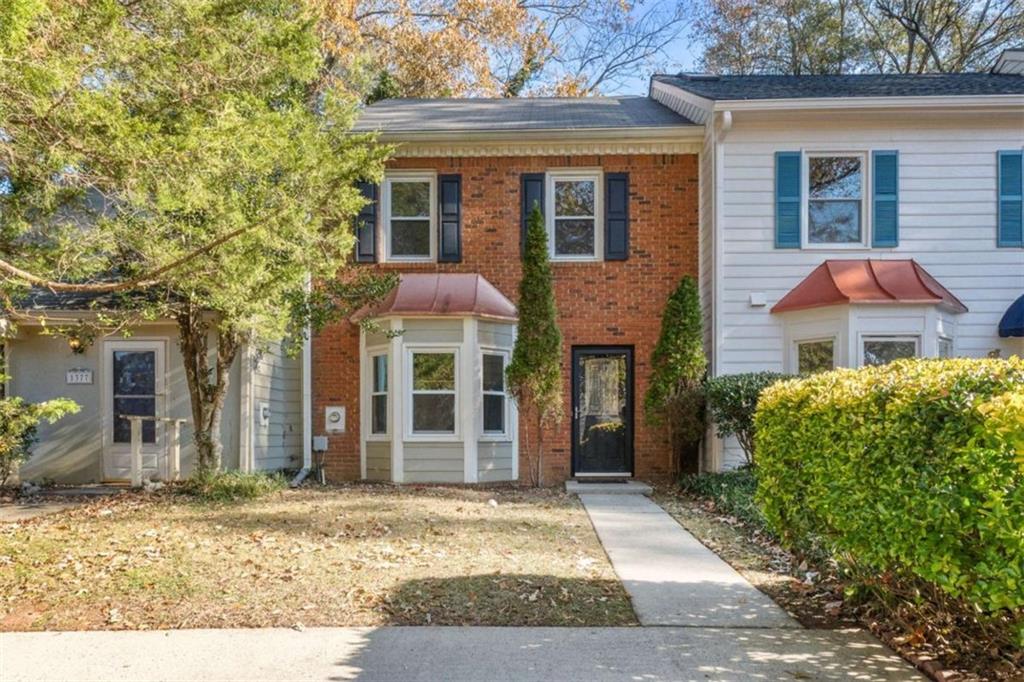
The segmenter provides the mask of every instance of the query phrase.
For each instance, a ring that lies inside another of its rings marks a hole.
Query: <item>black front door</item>
[[[630,347],[587,346],[573,348],[572,403],[573,431],[573,475],[618,475],[631,476],[633,472],[633,353]]]

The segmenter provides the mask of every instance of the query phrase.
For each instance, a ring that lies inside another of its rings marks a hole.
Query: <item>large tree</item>
[[[701,67],[718,73],[779,73],[788,74],[872,72],[893,73],[952,72],[987,69],[1003,49],[1024,46],[1024,4],[1018,0],[705,0],[693,33],[694,40],[704,46]]]
[[[103,323],[125,327],[142,318],[169,317],[176,320],[189,390],[199,469],[220,467],[219,428],[230,368],[243,346],[301,334],[307,322],[323,322],[330,314],[380,293],[381,283],[364,277],[332,284],[351,253],[353,238],[348,222],[364,203],[354,181],[379,176],[386,151],[367,138],[347,134],[355,109],[325,74],[315,12],[302,0],[10,0],[0,6],[0,160],[5,178],[0,196],[0,293],[11,311],[28,283],[71,292],[124,290],[119,313],[101,319]],[[310,278],[328,283],[309,296]],[[74,320],[51,320],[54,327],[73,325]]]

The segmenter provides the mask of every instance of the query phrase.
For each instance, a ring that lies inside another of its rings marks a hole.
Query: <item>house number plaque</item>
[[[71,385],[89,385],[93,384],[93,371],[89,369],[71,369],[66,372],[66,384]]]

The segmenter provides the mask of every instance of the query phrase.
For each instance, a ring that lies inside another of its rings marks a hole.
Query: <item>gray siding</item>
[[[253,429],[253,450],[255,469],[260,470],[274,470],[302,466],[302,405],[301,356],[289,357],[280,343],[271,345],[258,355],[252,369]],[[260,423],[260,405],[266,403],[270,408],[270,421],[266,426]]]
[[[430,319],[404,319],[402,338],[404,343],[461,343],[463,336],[463,319],[434,318]]]
[[[462,442],[415,442],[405,441],[403,448],[404,472],[404,482],[409,483],[460,483],[464,481],[464,448]]]
[[[509,442],[480,441],[478,445],[478,480],[482,483],[505,481],[513,481],[513,444]]]
[[[390,481],[392,479],[391,474],[391,445],[389,441],[368,441],[366,444],[366,480]]]

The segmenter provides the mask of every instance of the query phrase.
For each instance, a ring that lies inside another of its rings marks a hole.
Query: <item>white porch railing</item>
[[[131,428],[130,441],[130,471],[132,487],[141,487],[143,483],[142,460],[142,426],[145,421],[170,425],[169,436],[165,445],[165,456],[160,464],[159,479],[165,481],[177,481],[180,476],[180,436],[181,426],[186,423],[188,419],[162,418],[149,416],[127,415],[119,415],[119,417],[128,420]]]

